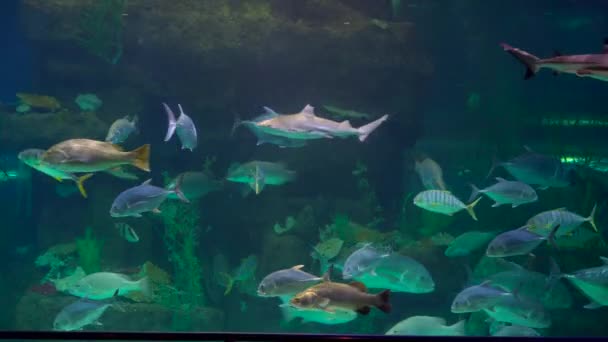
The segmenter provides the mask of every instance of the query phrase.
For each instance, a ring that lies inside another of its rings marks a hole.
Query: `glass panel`
[[[608,3],[598,0],[524,1],[356,0],[0,0],[0,216],[2,220],[0,302],[0,330],[34,331],[241,332],[296,334],[606,336],[601,308],[608,303],[605,232],[608,155],[606,146],[608,58]]]

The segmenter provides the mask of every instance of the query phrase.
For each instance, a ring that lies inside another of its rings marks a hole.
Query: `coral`
[[[96,56],[111,64],[115,65],[122,56],[123,48],[122,43],[123,21],[122,23],[123,12],[126,5],[126,0],[106,0],[104,1],[96,1],[94,6],[88,11],[84,13],[79,26],[80,30],[79,34],[76,38],[80,45]]]
[[[103,103],[104,102],[100,99],[94,94],[79,94],[75,100],[75,102],[82,111],[95,111],[101,107]]]
[[[288,216],[285,220],[285,225],[284,227],[277,223],[273,226],[273,229],[276,234],[280,235],[290,231],[295,226],[296,222],[296,221],[292,216]]]
[[[198,238],[200,229],[199,224],[200,217],[197,207],[196,202],[186,204],[176,201],[167,201],[161,206],[162,217],[165,228],[164,241],[168,251],[169,259],[173,265],[174,285],[181,294],[176,300],[181,301],[181,305],[187,309],[205,304],[205,299],[202,288],[202,268],[199,259],[196,254],[198,245]]]
[[[87,274],[95,273],[101,270],[101,250],[104,242],[97,240],[93,235],[92,227],[87,227],[85,230],[85,234],[84,238],[76,240],[76,246],[78,257],[78,263]]]

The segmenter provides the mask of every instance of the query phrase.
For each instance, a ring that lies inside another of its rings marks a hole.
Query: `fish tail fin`
[[[475,200],[475,201],[471,203],[466,206],[466,209],[470,216],[476,221],[478,221],[478,220],[474,211],[474,208],[482,198],[483,197],[480,197]]]
[[[538,62],[541,60],[539,58],[523,50],[516,48],[504,43],[500,43],[501,47],[507,52],[517,59],[521,63],[526,67],[526,72],[524,76],[525,81],[526,80],[531,78],[538,72],[539,68]]]
[[[392,308],[391,304],[390,303],[390,290],[385,290],[377,294],[378,302],[376,306],[382,311],[386,313],[390,313]]]
[[[84,182],[85,181],[90,178],[95,174],[93,173],[89,173],[77,178],[75,181],[81,195],[85,198],[87,198],[87,194],[83,184]]]
[[[556,232],[557,232],[560,227],[560,224],[557,224],[551,231],[547,238],[548,242],[555,248],[558,249],[558,247],[555,241]]]
[[[152,295],[152,291],[150,281],[148,276],[144,276],[144,277],[137,281],[139,290],[140,290],[143,295],[147,297],[151,297]]]
[[[488,172],[485,179],[487,180],[491,175],[494,171],[501,163],[500,161],[495,154],[492,157],[492,164],[489,171]]]
[[[453,333],[453,335],[460,336],[465,336],[465,328],[466,320],[464,319],[462,320],[461,320],[451,326],[450,327]]]
[[[358,128],[359,134],[359,141],[364,142],[371,133],[377,128],[385,121],[389,118],[387,114],[372,122]]]
[[[597,207],[597,203],[595,203],[593,208],[591,212],[589,217],[587,219],[591,225],[595,232],[599,233],[599,231],[596,225],[595,220],[595,215]]]
[[[472,191],[468,201],[471,202],[477,198],[480,194],[480,189],[473,184],[471,183],[469,183],[469,185],[472,189]]]
[[[174,133],[176,129],[176,120],[175,115],[168,105],[164,102],[163,105],[168,117],[168,127],[166,135],[164,140],[165,142],[170,140]]]
[[[230,133],[230,137],[233,137],[237,129],[242,123],[242,121],[239,115],[237,114],[234,115],[234,120]]]
[[[227,280],[226,289],[224,293],[224,296],[227,296],[231,291],[233,287],[234,283],[234,278],[228,274],[224,273],[223,273]]]
[[[132,164],[133,165],[138,168],[145,171],[150,172],[149,160],[150,154],[150,144],[146,144],[141,146],[132,152],[133,157]]]
[[[549,276],[546,281],[545,290],[548,290],[554,287],[555,285],[559,280],[559,279],[563,277],[563,274],[562,274],[559,266],[553,257],[549,257],[550,267],[550,272]]]
[[[181,189],[183,179],[183,175],[182,173],[176,180],[174,189],[172,191],[177,195],[180,200],[186,203],[190,203],[190,201],[186,198]]]

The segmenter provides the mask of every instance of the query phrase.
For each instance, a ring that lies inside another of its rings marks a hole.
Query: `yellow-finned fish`
[[[107,142],[85,139],[70,139],[57,144],[51,147],[42,154],[41,161],[54,169],[67,172],[92,172],[103,171],[114,168],[118,166],[129,164],[145,171],[150,171],[149,163],[150,145],[146,144],[132,151],[124,151],[120,146]]]

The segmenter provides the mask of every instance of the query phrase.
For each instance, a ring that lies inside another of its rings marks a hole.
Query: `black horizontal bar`
[[[118,340],[141,341],[262,341],[346,341],[350,340],[355,341],[368,341],[372,340],[377,341],[383,340],[418,341],[426,339],[437,341],[437,337],[414,336],[360,335],[318,334],[300,334],[294,333],[290,334],[276,333],[241,333],[219,332],[112,332],[74,331],[70,332],[56,331],[0,331],[0,340],[44,340],[48,341],[55,340],[78,340],[97,341]]]

